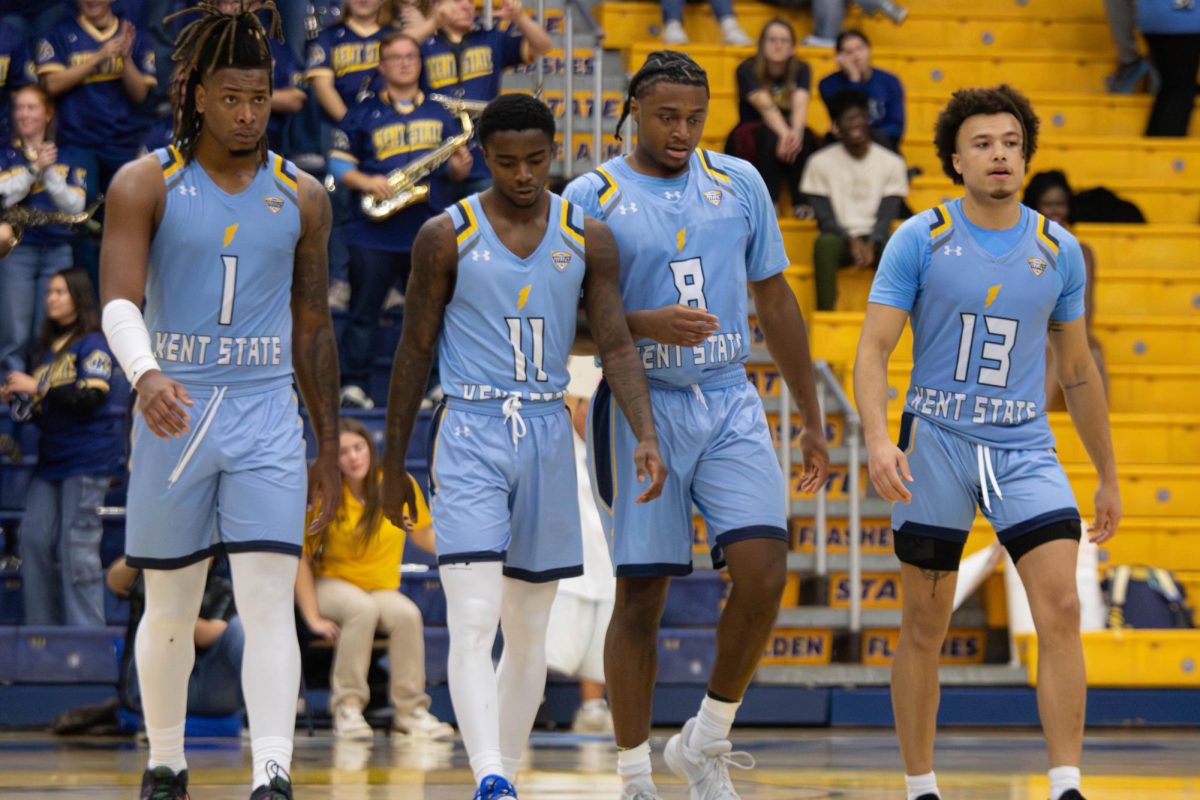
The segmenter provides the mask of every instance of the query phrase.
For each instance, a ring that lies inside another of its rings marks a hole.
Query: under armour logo
[[[947,256],[951,255],[960,256],[962,255],[962,247],[958,246],[952,247],[948,245],[945,245],[943,250],[945,255]]]
[[[638,211],[637,204],[632,202],[627,206],[624,204],[618,205],[618,210],[621,215],[625,215],[628,213],[632,213],[636,214]]]
[[[682,196],[682,192],[679,190],[672,191],[668,190],[664,192],[664,197],[669,200],[680,200]]]
[[[465,437],[469,437],[471,434],[471,430],[468,426],[462,425],[454,426],[453,431],[456,436]]]
[[[478,261],[482,260],[486,262],[490,262],[491,256],[490,250],[474,250],[470,253],[473,261]]]
[[[179,193],[184,196],[197,196],[197,188],[194,186],[185,185],[181,184],[179,188]]]

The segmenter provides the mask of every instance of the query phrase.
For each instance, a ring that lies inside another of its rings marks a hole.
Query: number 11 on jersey
[[[532,345],[532,356],[527,358],[523,348],[523,334],[522,317],[506,317],[509,341],[514,353],[514,376],[517,381],[529,381],[527,363],[532,362],[534,369],[534,380],[541,382],[548,381],[548,376],[544,371],[544,318],[534,317],[527,319],[531,333]]]

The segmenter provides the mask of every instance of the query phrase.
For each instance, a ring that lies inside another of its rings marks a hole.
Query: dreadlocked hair
[[[660,50],[649,53],[643,66],[631,77],[621,116],[617,124],[617,140],[622,140],[621,129],[630,112],[632,99],[644,97],[658,84],[667,83],[702,87],[708,92],[709,86],[705,70],[686,53],[670,50]]]
[[[170,15],[166,21],[190,15],[199,15],[184,27],[177,38],[172,60],[176,62],[174,140],[184,159],[190,161],[193,157],[203,123],[203,115],[196,110],[195,90],[204,78],[223,68],[273,70],[273,61],[267,36],[282,42],[282,24],[274,0],[265,0],[259,8],[270,16],[266,28],[255,13],[247,10],[245,1],[238,2],[237,10],[231,13],[223,11],[219,0],[202,0],[197,5]],[[259,145],[260,159],[265,162],[267,145],[265,136]]]

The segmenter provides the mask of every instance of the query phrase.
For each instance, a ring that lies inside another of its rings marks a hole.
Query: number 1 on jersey
[[[221,258],[224,270],[223,275],[223,285],[220,311],[218,321],[220,325],[230,325],[232,321],[236,284],[238,260],[237,255],[222,255]]]
[[[548,375],[543,371],[544,359],[544,318],[533,317],[528,319],[532,337],[532,357],[528,359],[523,349],[522,319],[518,317],[505,318],[507,325],[510,345],[512,346],[514,357],[514,374],[515,380],[524,382],[529,380],[527,373],[527,362],[532,361],[534,368],[534,380],[544,382],[548,380]]]

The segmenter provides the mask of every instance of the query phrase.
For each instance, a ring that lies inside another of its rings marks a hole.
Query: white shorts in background
[[[594,601],[559,592],[552,607],[547,632],[547,664],[549,669],[567,676],[604,683],[604,643],[614,604],[612,600]]]

